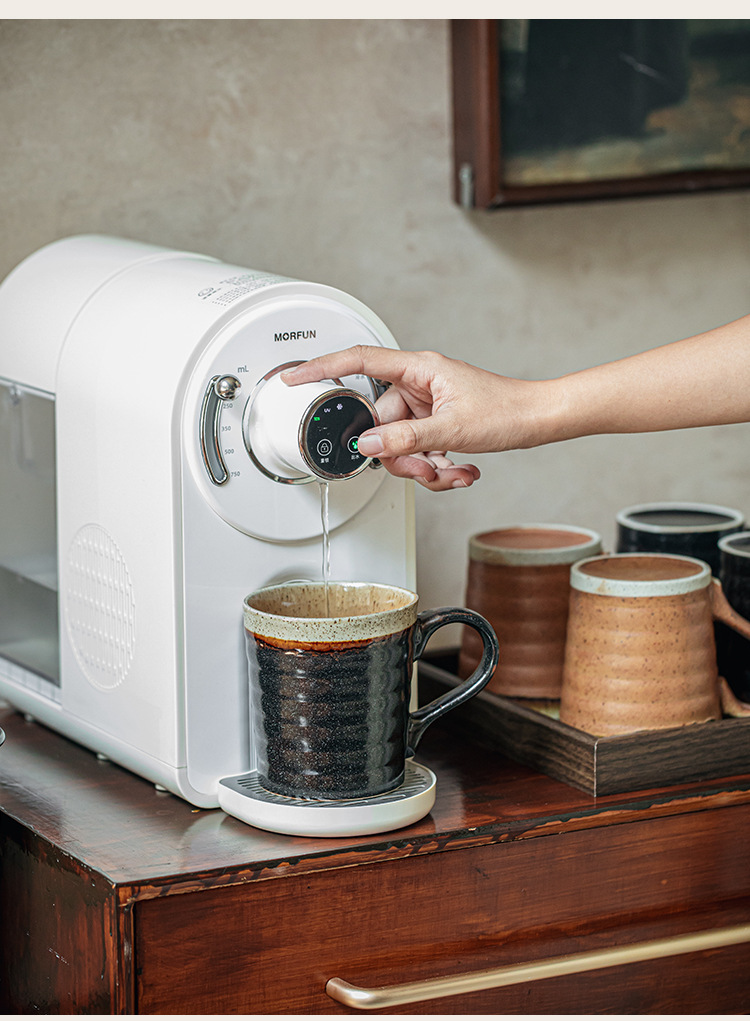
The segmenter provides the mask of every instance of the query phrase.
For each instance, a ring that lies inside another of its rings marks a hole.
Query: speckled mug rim
[[[571,587],[578,591],[591,594],[615,597],[652,597],[680,595],[706,588],[711,582],[711,570],[708,564],[696,558],[673,554],[641,552],[604,554],[582,560],[572,566],[570,581]],[[651,560],[675,560],[696,565],[699,569],[692,575],[674,578],[643,580],[634,580],[618,578],[609,578],[587,574],[583,570],[588,563],[609,560],[619,561],[637,558]]]
[[[525,523],[503,525],[493,528],[484,530],[471,536],[469,542],[469,559],[492,565],[519,566],[545,566],[559,564],[571,564],[600,550],[602,541],[599,533],[582,526],[558,523]],[[534,530],[554,531],[580,534],[581,542],[577,544],[536,549],[497,545],[482,541],[485,536],[499,532],[512,531],[536,531]]]
[[[616,515],[616,523],[622,527],[654,534],[707,533],[727,530],[727,528],[742,527],[745,522],[745,515],[737,509],[716,505],[691,501],[661,501],[635,505],[619,510]],[[636,514],[672,510],[720,515],[729,519],[723,522],[689,525],[663,525],[633,520],[632,515]]]
[[[266,586],[247,595],[243,602],[244,627],[250,633],[270,637],[283,641],[300,641],[306,644],[357,641],[383,637],[403,631],[414,623],[417,617],[418,594],[403,587],[379,583],[338,581],[329,582],[330,589],[374,589],[403,597],[403,605],[368,613],[333,617],[298,617],[274,613],[253,607],[250,601],[264,594],[292,590],[312,589],[319,593],[324,589],[324,582],[300,581]]]

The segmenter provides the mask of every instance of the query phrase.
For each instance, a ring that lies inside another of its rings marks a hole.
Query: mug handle
[[[485,687],[495,670],[499,659],[499,645],[494,631],[486,619],[473,611],[460,608],[444,607],[419,613],[415,626],[413,659],[416,663],[421,656],[431,635],[439,628],[450,623],[460,623],[474,628],[479,634],[483,643],[483,653],[479,664],[470,677],[454,690],[444,693],[427,705],[409,714],[406,757],[411,757],[426,729],[442,715],[466,701]]]
[[[727,599],[719,580],[712,577],[711,584],[711,606],[713,617],[745,638],[750,640],[750,622],[736,612]],[[719,681],[721,707],[724,714],[733,717],[745,717],[750,716],[750,705],[739,700],[734,694],[724,678],[720,676]]]

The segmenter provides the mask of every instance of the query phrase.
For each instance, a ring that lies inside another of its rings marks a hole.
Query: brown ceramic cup
[[[501,528],[472,536],[469,542],[469,558],[465,605],[488,620],[498,636],[502,651],[499,665],[485,690],[502,695],[541,700],[558,699],[560,695],[569,598],[569,580],[571,563],[601,552],[601,539],[597,533],[580,527],[555,524],[525,524]],[[481,644],[471,630],[465,628],[459,659],[459,675],[466,678],[481,658]]]
[[[594,557],[579,562],[571,568],[571,596],[560,712],[561,721],[594,735],[603,736],[670,728],[718,719],[723,715],[750,715],[750,707],[738,702],[718,673],[713,622],[717,619],[750,638],[750,623],[732,610],[707,563],[693,558],[660,554],[629,553]]]

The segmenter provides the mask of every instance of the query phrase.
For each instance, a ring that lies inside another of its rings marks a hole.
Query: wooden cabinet
[[[365,990],[416,985],[417,1000],[381,1007],[383,1013],[718,1013],[750,1010],[750,779],[746,776],[596,799],[480,749],[467,747],[437,724],[420,745],[420,757],[438,776],[438,800],[430,817],[407,829],[371,837],[332,840],[288,837],[260,832],[216,811],[197,810],[18,715],[6,712],[0,718],[8,737],[0,753],[0,835],[2,839],[2,914],[0,1008],[10,1013],[259,1013],[330,1014],[359,1012],[326,994],[333,977]],[[450,985],[454,978],[492,971],[491,988],[470,991]]]

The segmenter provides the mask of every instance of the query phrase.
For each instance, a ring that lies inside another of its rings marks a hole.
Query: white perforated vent
[[[135,605],[133,589],[124,559],[116,543],[105,529],[98,525],[90,524],[79,529],[70,546],[68,556],[68,582],[65,595],[67,630],[78,662],[87,679],[97,688],[105,690],[117,687],[125,678],[132,663],[135,640]]]

